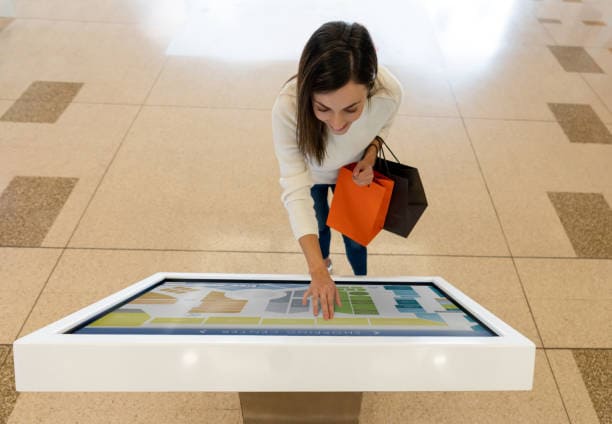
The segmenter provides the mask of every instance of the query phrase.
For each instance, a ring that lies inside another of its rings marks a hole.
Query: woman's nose
[[[338,130],[342,128],[345,124],[342,119],[341,116],[335,114],[330,123],[333,129]]]

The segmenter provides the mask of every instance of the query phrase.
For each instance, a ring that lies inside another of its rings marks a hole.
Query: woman
[[[385,139],[402,98],[402,89],[395,77],[386,69],[378,66],[375,48],[366,28],[356,23],[328,22],[315,31],[308,41],[302,53],[297,74],[285,84],[277,98],[272,111],[273,135],[276,155],[280,166],[282,199],[288,212],[294,236],[298,240],[307,262],[312,282],[303,299],[303,305],[311,296],[314,315],[318,315],[319,306],[325,319],[332,319],[334,314],[334,303],[340,304],[338,291],[330,275],[331,265],[329,254],[331,232],[326,223],[329,208],[327,200],[329,189],[334,189],[339,169],[350,163],[357,162],[353,175],[354,182],[361,186],[369,184],[373,181],[373,166],[381,144],[377,137]],[[346,253],[355,275],[367,275],[367,249],[344,236]]]

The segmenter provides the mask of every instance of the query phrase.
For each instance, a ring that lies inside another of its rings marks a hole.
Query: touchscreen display
[[[69,331],[75,334],[161,334],[232,335],[335,336],[425,336],[496,337],[493,332],[432,283],[398,283],[394,282],[352,283],[337,282],[342,306],[336,306],[334,320],[324,320],[320,311],[318,316],[313,316],[311,301],[304,306],[301,301],[309,285],[304,282],[252,280],[189,280],[167,279]]]

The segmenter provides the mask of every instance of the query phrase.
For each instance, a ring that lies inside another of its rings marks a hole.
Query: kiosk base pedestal
[[[252,424],[327,423],[358,424],[362,398],[362,392],[239,392],[244,424]]]

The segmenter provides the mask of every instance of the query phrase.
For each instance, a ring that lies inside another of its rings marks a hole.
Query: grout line
[[[150,88],[143,102],[136,113],[130,125],[127,129],[122,139],[113,156],[109,162],[89,200],[81,215],[63,249],[67,249],[80,225],[83,218],[89,209],[109,170],[125,142],[140,114],[144,106],[144,103],[151,93],[162,73],[168,60],[167,56]]]
[[[152,252],[172,252],[195,253],[226,253],[249,254],[296,254],[303,255],[301,251],[243,250],[219,249],[199,249],[155,248],[106,247],[86,246],[38,246],[1,245],[0,249],[6,248],[19,249],[27,249],[38,250],[42,249],[53,250],[72,250],[115,251]],[[612,260],[612,258],[588,257],[578,257],[574,256],[570,257],[538,256],[485,255],[449,254],[423,253],[405,253],[391,252],[387,253],[383,252],[378,253],[369,251],[368,256],[395,257],[436,257],[486,259],[508,259],[512,258],[516,259],[537,260],[566,260],[577,261],[584,260],[603,261]],[[336,255],[343,255],[345,251],[331,251],[330,253]]]
[[[545,347],[544,353],[546,360],[554,381],[558,394],[559,398],[561,401],[569,423],[571,424],[572,420],[560,388],[560,384],[559,383],[553,367],[552,366],[550,359],[547,352],[547,350]],[[556,350],[562,350],[560,349],[553,349]],[[553,350],[552,348],[548,350]],[[582,375],[580,374],[580,375],[582,379]]]
[[[607,104],[604,100],[599,94],[592,86],[589,82],[585,77],[583,73],[579,73],[580,76],[589,88],[595,95],[600,102],[608,113],[612,112],[611,111]],[[601,117],[599,117],[605,125],[609,124]],[[604,75],[608,75],[606,74],[604,73]],[[599,115],[596,113],[595,111],[596,115]]]

